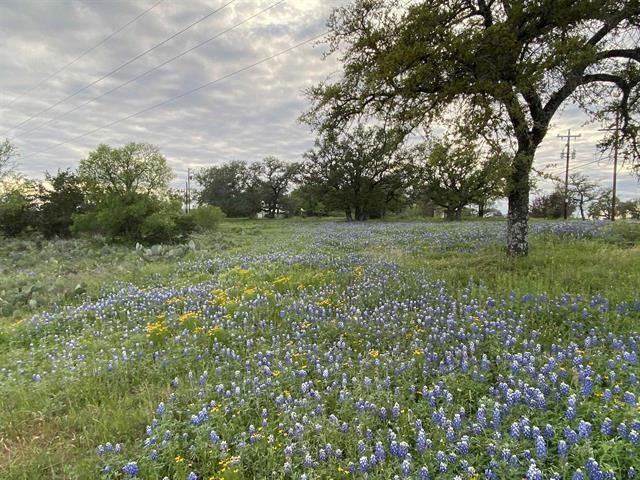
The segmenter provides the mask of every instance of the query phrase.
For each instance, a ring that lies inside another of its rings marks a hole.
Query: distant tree
[[[620,202],[618,206],[618,212],[621,218],[637,219],[636,220],[640,219],[640,198],[636,199]]]
[[[262,192],[262,200],[267,204],[267,215],[272,218],[275,216],[278,206],[281,206],[283,198],[288,192],[292,184],[296,182],[299,178],[302,168],[301,164],[297,163],[286,163],[273,156],[269,156],[253,165],[253,170],[259,180]]]
[[[94,203],[106,197],[123,199],[132,198],[140,194],[155,197],[161,197],[167,194],[169,183],[173,175],[166,159],[155,146],[143,143],[130,143],[120,148],[113,148],[104,144],[99,145],[95,151],[90,152],[86,159],[81,160],[78,172],[79,177],[85,185],[89,199]]]
[[[330,208],[340,209],[345,212],[346,219],[360,221],[368,219],[373,214],[377,216],[384,212],[385,205],[396,196],[396,192],[404,182],[403,170],[409,160],[406,154],[398,148],[401,138],[398,132],[375,127],[356,126],[353,130],[340,133],[333,131],[327,131],[316,139],[315,148],[305,154],[307,160],[305,182],[324,190],[326,203]]]
[[[292,202],[295,206],[296,212],[303,216],[325,216],[329,213],[325,198],[326,190],[323,185],[315,183],[303,183],[291,192],[291,196]],[[305,182],[306,177],[303,173],[302,182]]]
[[[67,169],[59,172],[54,176],[47,172],[45,176],[45,182],[39,185],[37,197],[38,201],[38,228],[45,237],[69,237],[71,233],[71,227],[74,215],[84,212],[86,207],[85,195],[80,180],[76,174]]]
[[[554,192],[536,197],[531,203],[530,208],[530,216],[536,218],[546,218],[557,219],[563,217],[564,213],[564,206],[565,198],[564,194],[561,190],[557,189]],[[568,215],[571,215],[575,209],[575,205],[570,201],[568,205]]]
[[[169,192],[169,182],[172,177],[172,172],[165,158],[156,147],[148,144],[130,143],[120,148],[112,148],[106,145],[101,145],[80,162],[78,175],[86,189],[90,209],[85,213],[75,216],[72,231],[76,233],[102,234],[113,240],[128,242],[155,243],[180,241],[187,237],[195,227],[194,218],[182,214],[182,200]]]
[[[250,168],[246,161],[232,161],[216,166],[205,168],[196,173],[195,177],[201,188],[196,195],[198,203],[202,205],[211,205],[220,207],[227,217],[245,217],[255,215],[260,209],[261,189],[255,168]]]
[[[507,249],[508,255],[527,255],[527,244],[530,175],[536,151],[546,136],[555,113],[568,101],[594,109],[609,119],[620,113],[623,138],[637,150],[638,117],[640,85],[638,70],[640,55],[637,37],[640,32],[640,5],[637,0],[509,1],[463,0],[449,1],[357,0],[335,10],[329,20],[329,53],[338,53],[343,64],[343,75],[312,88],[308,93],[313,105],[305,120],[321,128],[339,128],[368,114],[409,133],[424,124],[429,126],[458,117],[484,135],[511,140],[514,148],[509,160]]]
[[[582,220],[586,219],[585,211],[586,205],[596,199],[598,195],[598,187],[596,183],[592,182],[585,175],[578,173],[572,173],[569,177],[568,192],[570,201],[578,207]]]
[[[36,202],[36,186],[33,182],[19,178],[14,178],[8,179],[6,177],[0,190],[0,233],[6,236],[16,236],[33,229],[36,224],[37,215]]]
[[[482,156],[477,145],[469,141],[463,140],[459,142],[442,141],[418,147],[418,155],[426,157],[421,165],[417,179],[418,184],[417,188],[423,190],[426,197],[445,209],[446,218],[450,220],[456,220],[460,219],[464,207],[470,204],[479,204],[482,213],[486,204],[504,194],[505,186],[505,178],[507,174],[508,159],[503,154],[490,154],[482,160]]]
[[[589,217],[595,219],[611,219],[612,201],[612,189],[600,189],[597,193],[596,197],[593,202],[589,205],[588,209]],[[619,209],[620,201],[616,196],[616,217],[619,213]]]
[[[1,181],[12,173],[15,166],[14,159],[17,155],[17,151],[14,145],[10,143],[9,139],[5,139],[0,145],[0,181]]]

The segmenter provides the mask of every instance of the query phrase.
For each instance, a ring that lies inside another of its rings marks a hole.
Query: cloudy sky
[[[256,65],[260,61],[323,34],[331,9],[347,0],[137,0],[0,0],[0,34],[4,44],[0,52],[0,138],[10,138],[20,151],[20,171],[27,176],[41,177],[43,172],[77,166],[79,160],[100,143],[119,145],[132,141],[158,144],[176,174],[175,187],[183,185],[187,167],[196,168],[235,159],[254,161],[271,154],[288,161],[298,161],[314,140],[307,127],[296,122],[308,105],[301,91],[340,70],[335,58],[322,60],[323,46],[311,41]],[[570,129],[582,137],[573,141],[576,152],[573,171],[582,171],[605,186],[611,183],[612,164],[597,160],[595,144],[602,136],[599,125],[584,125],[586,118],[570,106],[555,118],[554,127],[538,152],[537,165],[559,164],[552,172],[562,174],[560,153],[566,141],[556,137]],[[619,173],[618,195],[624,199],[640,196],[639,183],[623,166]],[[205,84],[210,84],[192,94],[180,96]]]

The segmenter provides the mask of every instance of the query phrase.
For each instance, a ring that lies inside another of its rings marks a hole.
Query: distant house
[[[284,218],[288,215],[288,211],[286,210],[278,204],[275,205],[275,210],[272,212],[268,203],[264,201],[261,201],[261,209],[257,214],[257,218],[261,219],[262,218]]]

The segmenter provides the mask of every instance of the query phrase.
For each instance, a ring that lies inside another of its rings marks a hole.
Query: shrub
[[[187,218],[181,211],[181,204],[173,199],[163,200],[146,195],[137,194],[126,199],[111,197],[97,205],[93,211],[74,217],[73,232],[78,233],[101,234],[113,240],[131,243],[138,242],[147,244],[176,242],[185,238],[194,230],[195,222]]]
[[[47,187],[40,185],[38,194],[39,208],[38,229],[45,237],[50,238],[55,236],[62,237],[69,237],[74,214],[81,213],[85,207],[85,196],[78,177],[68,169],[64,171],[58,171],[57,175],[46,174]]]
[[[219,224],[225,216],[223,212],[219,207],[207,205],[205,206],[201,206],[191,211],[187,216],[192,218],[196,228],[200,231],[213,231],[217,229]]]
[[[36,217],[35,206],[32,197],[27,193],[17,188],[0,195],[0,233],[9,236],[15,236],[24,232],[34,225]]]

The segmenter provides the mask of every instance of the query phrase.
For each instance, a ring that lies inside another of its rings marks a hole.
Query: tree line
[[[295,215],[312,216],[343,215],[346,221],[362,221],[410,211],[433,217],[437,209],[447,220],[458,220],[473,210],[480,218],[489,210],[495,215],[502,215],[495,209],[491,209],[493,202],[508,193],[509,158],[500,148],[467,136],[421,142],[408,146],[399,132],[379,126],[359,126],[346,132],[326,131],[317,137],[314,147],[304,154],[302,162],[285,162],[273,156],[252,163],[236,160],[204,168],[195,173],[197,208],[186,212],[182,193],[168,188],[173,173],[157,147],[142,143],[130,143],[119,148],[101,145],[81,160],[77,170],[61,170],[54,175],[46,172],[44,181],[36,182],[15,174],[15,148],[7,141],[0,145],[0,233],[13,236],[36,231],[47,237],[68,237],[76,235],[100,235],[114,240],[150,243],[183,241],[193,230],[213,230],[223,217],[274,217]],[[561,218],[566,200],[570,214],[577,210],[582,218],[609,218],[612,206],[611,191],[599,188],[584,175],[576,173],[570,177],[567,199],[559,180],[554,192],[534,198],[529,209],[532,217]],[[640,199],[623,202],[616,200],[616,213],[618,217],[640,218]]]

